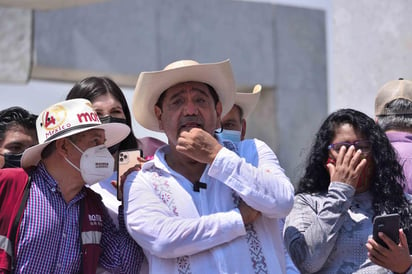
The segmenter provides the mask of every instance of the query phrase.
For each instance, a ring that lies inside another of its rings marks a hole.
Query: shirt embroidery
[[[249,251],[251,258],[252,263],[253,265],[254,273],[258,274],[262,274],[269,273],[268,270],[265,258],[263,254],[261,243],[255,230],[253,224],[247,224],[249,225],[245,225],[246,233],[247,231],[246,238],[249,247]],[[232,197],[235,205],[238,205],[240,201],[240,197],[234,192],[232,192]]]
[[[246,233],[246,240],[248,244],[250,256],[254,271],[255,274],[262,274],[269,273],[265,257],[264,257],[261,243],[255,230],[253,224],[245,225]],[[152,175],[151,181],[156,194],[171,211],[177,216],[179,215],[168,180],[163,178],[159,171],[154,168],[151,177]],[[191,273],[190,262],[190,257],[188,256],[177,257],[176,261],[178,273],[185,274]],[[237,146],[231,142],[223,141],[223,145],[230,150],[234,151],[238,154]],[[232,195],[233,203],[237,206],[241,198],[233,190]]]
[[[182,257],[178,257],[176,260],[178,267],[178,273],[181,274],[190,274],[192,273],[190,269],[190,265],[189,256],[184,256]]]
[[[254,271],[255,274],[264,274],[268,273],[268,270],[265,258],[263,255],[263,253],[260,241],[256,232],[253,226],[253,224],[249,224],[245,226],[247,232],[246,239],[247,237],[247,242],[249,246],[249,250],[251,257],[252,262]]]
[[[153,185],[155,192],[158,196],[169,208],[177,216],[179,216],[175,202],[171,192],[169,183],[168,183],[167,179],[163,179],[155,171],[152,175],[152,179]],[[189,256],[176,257],[176,261],[178,273],[183,274],[191,274],[190,264],[190,260]]]
[[[259,239],[256,231],[254,228],[253,224],[249,224],[245,226],[247,234],[246,235],[247,242],[249,247],[249,251],[253,265],[254,273],[258,274],[262,274],[269,273],[268,270],[265,258],[263,254],[261,243]],[[238,155],[238,150],[236,146],[232,142],[228,142],[224,141],[223,143],[225,147],[237,153]],[[238,205],[240,201],[240,197],[233,190],[232,197],[235,205]]]

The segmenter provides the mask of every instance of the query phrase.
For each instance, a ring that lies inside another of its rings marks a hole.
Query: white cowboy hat
[[[171,63],[161,71],[147,72],[140,73],[137,82],[134,94],[132,107],[134,116],[138,123],[147,129],[161,132],[162,131],[159,127],[158,121],[154,111],[154,107],[160,96],[167,89],[177,84],[190,81],[206,83],[214,88],[222,105],[222,117],[230,110],[234,102],[236,87],[233,74],[229,60],[216,63],[199,64],[198,62],[191,60],[182,60]]]
[[[80,133],[92,129],[105,129],[105,145],[109,147],[120,142],[130,134],[130,129],[127,125],[120,123],[112,123],[102,124],[96,112],[93,110],[91,102],[85,99],[71,99],[55,104],[42,111],[36,121],[36,127],[39,144],[28,148],[23,153],[20,165],[24,168],[37,165],[41,158],[41,152],[47,145],[53,141]]]
[[[252,93],[248,93],[238,92],[236,94],[235,101],[235,105],[237,105],[242,109],[243,117],[245,120],[249,116],[256,106],[260,97],[260,93],[262,89],[262,85],[258,84],[254,86]]]

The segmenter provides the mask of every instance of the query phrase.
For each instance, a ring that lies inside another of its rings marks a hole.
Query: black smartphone
[[[123,196],[123,192],[121,188],[121,176],[127,171],[131,168],[140,163],[139,158],[140,157],[142,157],[142,150],[138,149],[134,149],[130,150],[123,150],[119,151],[118,159],[117,180],[117,199],[122,202]]]
[[[400,222],[400,218],[399,214],[395,213],[396,214],[392,214],[376,216],[373,222],[373,238],[376,242],[385,247],[388,248],[388,247],[378,236],[378,232],[382,232],[386,235],[393,241],[397,244],[399,243],[399,234]]]

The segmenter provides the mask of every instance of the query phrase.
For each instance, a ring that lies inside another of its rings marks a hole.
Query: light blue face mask
[[[241,141],[241,132],[236,130],[232,130],[222,129],[224,130],[220,133],[219,134],[222,139],[224,139],[232,141],[233,143],[237,143]]]

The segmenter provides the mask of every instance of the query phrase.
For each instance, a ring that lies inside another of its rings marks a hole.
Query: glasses
[[[352,144],[354,146],[356,150],[361,150],[362,154],[367,154],[371,152],[371,148],[370,143],[368,140],[357,140],[359,141],[349,142],[343,142],[331,144],[328,147],[329,150],[332,149],[339,153],[340,148],[344,146],[348,149]]]

